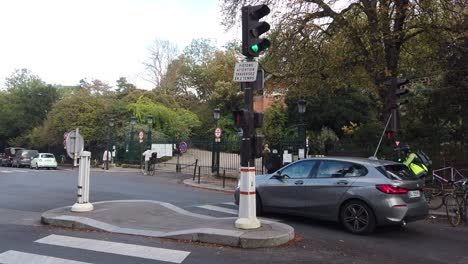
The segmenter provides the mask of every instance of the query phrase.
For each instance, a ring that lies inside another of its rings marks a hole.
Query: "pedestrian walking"
[[[102,169],[107,169],[109,168],[109,164],[108,164],[112,157],[111,158],[111,153],[107,150],[105,150],[103,154],[103,158],[102,161],[103,159]]]
[[[278,170],[282,167],[282,160],[276,149],[274,149],[271,151],[271,155],[270,153],[268,161],[266,168],[267,166],[267,173],[269,174],[273,173]]]
[[[263,169],[264,167],[266,171],[267,170],[266,167],[268,163],[268,161],[270,154],[271,150],[270,152],[269,145],[267,144],[265,144],[264,147],[262,154],[262,163]]]
[[[144,155],[144,175],[148,175],[149,163],[152,156],[152,152],[150,148],[151,147],[147,147],[145,151],[142,154],[143,157]]]

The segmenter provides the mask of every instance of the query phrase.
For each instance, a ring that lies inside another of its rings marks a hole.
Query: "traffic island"
[[[233,217],[219,218],[192,213],[168,203],[144,200],[123,200],[119,201],[93,202],[94,210],[89,212],[72,212],[70,206],[53,209],[42,214],[41,220],[43,224],[61,227],[90,230],[94,230],[115,233],[193,241],[245,248],[258,248],[279,246],[292,240],[295,236],[294,229],[288,225],[272,221],[262,220],[260,228],[245,230],[236,228],[234,224],[237,218]]]

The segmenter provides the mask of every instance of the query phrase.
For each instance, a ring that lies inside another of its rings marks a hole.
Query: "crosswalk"
[[[234,217],[238,216],[239,207],[232,202],[226,202],[224,203],[196,205],[183,208],[186,210],[194,213],[216,217]],[[261,220],[265,220],[275,222],[280,222],[281,220],[276,218],[266,217],[257,217]]]
[[[114,254],[128,257],[132,257],[154,261],[159,261],[163,263],[182,263],[191,253],[186,251],[177,250],[123,243],[67,236],[53,234],[35,241],[34,243],[91,251],[108,254]],[[5,264],[86,264],[90,262],[85,262],[46,255],[12,250],[8,250],[0,254],[0,263]]]

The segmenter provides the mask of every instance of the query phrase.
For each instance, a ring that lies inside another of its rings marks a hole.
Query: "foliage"
[[[280,102],[275,102],[265,111],[264,116],[264,122],[263,133],[265,137],[265,141],[269,143],[272,147],[274,146],[278,146],[284,141],[285,137],[285,127],[287,120],[287,118],[284,105]]]
[[[0,94],[0,101],[1,105],[0,110],[0,145],[5,145],[5,141],[9,140],[13,143],[25,143],[25,138],[28,131],[41,124],[54,103],[58,98],[59,95],[56,88],[43,82],[40,78],[34,75],[26,69],[21,69],[14,72],[11,76],[6,79],[6,91]],[[12,139],[19,136],[18,141]]]
[[[311,151],[311,153],[316,153],[323,154],[325,151],[325,142],[328,140],[332,142],[334,144],[340,140],[333,130],[327,127],[322,127],[320,131],[317,133],[309,133],[309,144]]]
[[[183,139],[187,138],[192,134],[192,130],[200,125],[198,117],[189,111],[181,108],[174,109],[170,109],[160,104],[154,103],[149,98],[141,97],[136,102],[127,105],[127,109],[137,118],[137,122],[142,124],[146,123],[147,117],[150,113],[153,117],[153,121],[152,128],[163,133],[167,136],[171,136],[175,139]]]

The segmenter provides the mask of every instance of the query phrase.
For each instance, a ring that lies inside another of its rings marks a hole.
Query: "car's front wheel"
[[[357,200],[353,200],[346,203],[342,208],[340,214],[340,218],[341,222],[346,229],[347,230],[352,233],[364,235],[372,233],[374,231],[376,224],[375,216],[372,210],[369,206],[362,202]]]

